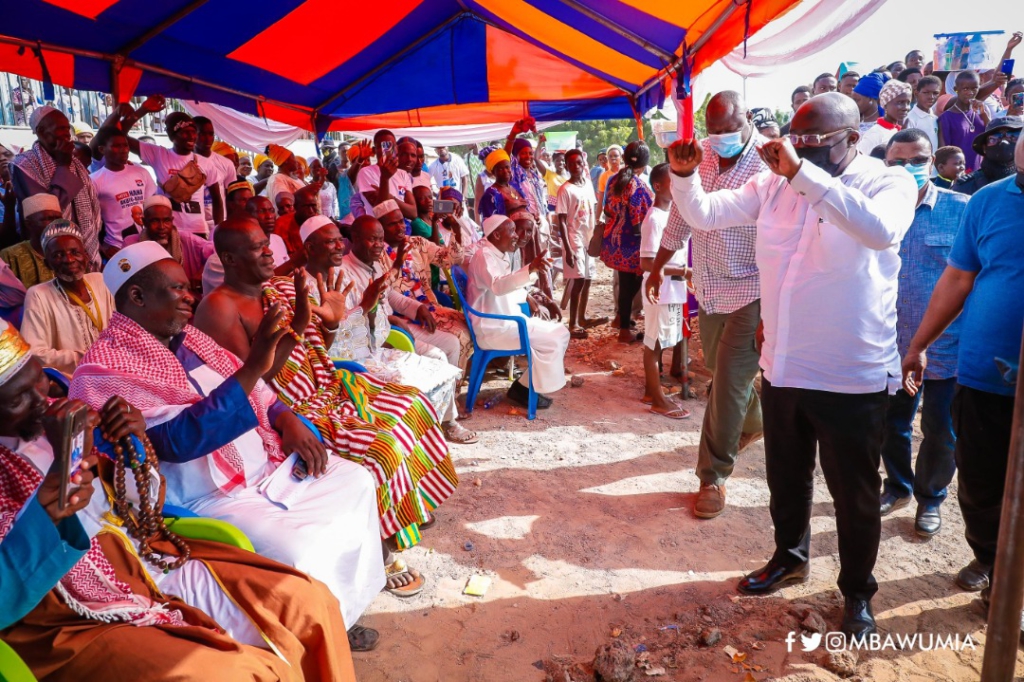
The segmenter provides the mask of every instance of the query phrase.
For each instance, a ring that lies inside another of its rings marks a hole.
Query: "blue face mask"
[[[742,139],[743,131],[716,135],[713,134],[708,136],[710,146],[717,155],[722,158],[731,158],[736,156],[744,149],[744,143]]]
[[[914,165],[908,164],[903,166],[912,176],[916,181],[918,189],[922,189],[929,180],[930,168],[930,163],[926,163],[919,165]]]

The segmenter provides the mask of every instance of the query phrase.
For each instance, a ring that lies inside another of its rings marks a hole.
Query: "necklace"
[[[143,453],[139,452],[138,447],[130,437],[115,443],[114,504],[116,513],[124,522],[130,536],[139,541],[139,556],[162,570],[165,574],[184,565],[190,557],[191,550],[184,540],[168,529],[163,519],[161,505],[154,506],[151,496],[150,482],[153,470],[159,471],[157,460],[148,437],[142,435]],[[125,479],[125,453],[124,442],[129,444],[131,452],[130,467],[133,471],[140,502],[138,509],[127,499]],[[152,549],[150,543],[166,539],[178,550],[178,555],[172,560],[168,561],[165,554]]]
[[[960,106],[958,101],[951,105],[960,112],[967,122],[969,129],[971,133],[975,132],[975,125],[968,113],[963,110]]]
[[[102,331],[104,327],[101,310],[96,296],[88,282],[83,280],[91,302],[95,312],[72,291],[65,290],[63,286],[59,283],[59,279],[55,277],[53,281],[56,287],[70,304],[72,303],[82,309],[97,331]]]

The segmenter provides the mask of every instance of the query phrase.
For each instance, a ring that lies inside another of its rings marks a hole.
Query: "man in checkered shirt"
[[[760,319],[759,273],[755,262],[755,227],[751,225],[716,231],[690,230],[674,204],[647,287],[647,297],[654,296],[662,280],[662,269],[675,251],[685,246],[686,240],[692,238],[693,285],[699,305],[698,319],[706,366],[714,376],[703,423],[696,472],[702,484],[693,509],[697,518],[714,518],[725,508],[725,482],[732,472],[739,451],[762,436],[761,406],[752,384],[759,369],[759,353],[755,341]],[[703,141],[704,159],[697,171],[707,191],[738,188],[766,168],[755,148],[766,141],[753,128],[746,105],[738,92],[724,91],[710,99],[705,119],[709,138]]]

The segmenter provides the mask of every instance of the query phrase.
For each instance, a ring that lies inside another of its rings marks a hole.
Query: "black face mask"
[[[831,153],[833,148],[845,141],[845,139],[832,145],[828,146],[810,147],[804,146],[795,149],[797,155],[800,159],[808,161],[829,174],[835,176],[842,162],[837,163],[831,162]]]
[[[1012,166],[1014,159],[1014,144],[1007,140],[1003,140],[993,147],[986,148],[984,158],[999,166]]]

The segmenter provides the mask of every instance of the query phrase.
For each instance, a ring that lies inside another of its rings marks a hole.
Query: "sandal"
[[[580,321],[580,326],[584,329],[588,329],[602,325],[606,324],[610,321],[608,317],[599,317]]]
[[[649,410],[651,413],[675,420],[687,419],[691,414],[689,410],[682,407],[677,407],[667,412],[661,412],[657,411],[652,408]]]
[[[349,645],[352,652],[366,652],[374,650],[378,645],[380,637],[379,632],[371,628],[364,627],[357,624],[351,627],[347,633]]]
[[[405,563],[403,559],[396,557],[393,562],[385,566],[386,579],[396,578],[403,575],[407,575],[413,578],[412,582],[406,585],[397,587],[388,587],[386,583],[384,590],[393,595],[402,598],[408,598],[417,595],[422,591],[425,584],[425,578],[414,569],[412,569]]]
[[[458,444],[472,444],[477,443],[479,439],[476,433],[467,429],[456,422],[454,422],[445,427],[444,434],[447,441]]]
[[[668,390],[663,390],[663,394],[666,399],[670,399],[678,397],[682,397],[682,391],[669,392]],[[648,395],[644,395],[640,401],[642,404],[649,405],[653,405],[653,401]]]
[[[419,528],[422,532],[422,530],[428,530],[436,526],[438,521],[437,517],[432,514],[427,514],[428,520],[425,522],[419,524]]]
[[[570,339],[586,339],[590,336],[587,331],[581,327],[578,326],[570,329]]]

